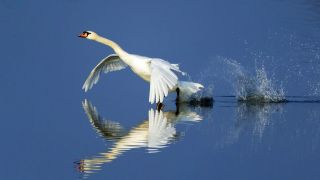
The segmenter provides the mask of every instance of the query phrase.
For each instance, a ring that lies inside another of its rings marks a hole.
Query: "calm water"
[[[0,0],[1,47],[0,76],[1,85],[0,94],[1,132],[0,165],[1,179],[175,179],[296,179],[320,179],[320,2],[313,0],[253,0],[233,1],[229,0],[175,1],[98,1],[72,0],[44,1]],[[157,112],[154,106],[148,104],[149,85],[131,73],[130,69],[105,75],[91,91],[84,93],[81,88],[84,81],[92,68],[104,57],[113,51],[97,43],[75,37],[84,30],[93,30],[117,42],[129,52],[169,60],[173,63],[180,63],[183,70],[189,73],[191,80],[203,83],[207,87],[201,96],[213,95],[215,101],[212,107],[174,106],[174,95],[167,97],[163,111]],[[247,102],[258,97],[259,103]]]

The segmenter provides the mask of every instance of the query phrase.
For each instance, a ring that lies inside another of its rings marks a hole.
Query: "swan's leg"
[[[176,103],[179,103],[180,97],[180,89],[178,88],[176,88],[177,97],[176,98]]]
[[[157,103],[157,110],[159,111],[163,109],[164,105],[163,103]]]
[[[176,110],[175,114],[177,117],[180,113],[180,107],[179,103],[176,103]]]

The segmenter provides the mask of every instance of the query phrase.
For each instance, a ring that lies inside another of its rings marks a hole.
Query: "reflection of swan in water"
[[[149,153],[154,153],[159,152],[160,149],[165,147],[178,137],[174,125],[180,121],[189,121],[196,122],[202,120],[202,117],[185,106],[180,106],[177,111],[170,111],[168,112],[149,110],[148,115],[148,119],[140,124],[132,128],[129,132],[125,132],[119,123],[102,119],[99,115],[96,109],[89,101],[85,100],[83,103],[83,107],[92,125],[101,136],[108,140],[115,140],[114,145],[106,152],[92,158],[80,160],[77,164],[79,171],[86,173],[91,173],[100,169],[101,165],[112,161],[117,158],[126,151],[136,148],[147,148]]]

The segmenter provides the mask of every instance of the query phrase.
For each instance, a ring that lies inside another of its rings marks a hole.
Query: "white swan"
[[[150,84],[149,101],[152,105],[155,101],[161,107],[164,99],[168,94],[169,92],[176,91],[177,93],[177,100],[182,101],[187,101],[190,96],[198,91],[204,87],[200,84],[191,82],[179,81],[177,75],[173,72],[178,72],[185,76],[185,72],[180,71],[178,64],[172,64],[164,60],[157,58],[152,58],[126,53],[119,45],[114,42],[110,40],[100,36],[96,33],[91,31],[84,31],[79,37],[88,39],[93,40],[111,47],[115,52],[117,54],[112,54],[101,60],[101,62],[93,69],[83,85],[83,89],[87,91],[92,88],[92,86],[98,82],[99,76],[102,71],[106,73],[123,69],[128,66],[140,77],[146,81],[151,83]]]

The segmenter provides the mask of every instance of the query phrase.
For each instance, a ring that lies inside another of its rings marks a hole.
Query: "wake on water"
[[[263,65],[255,68],[255,72],[250,74],[236,61],[231,59],[220,57],[214,59],[213,64],[206,70],[201,74],[200,81],[205,82],[207,78],[213,79],[218,78],[223,78],[223,80],[230,83],[234,90],[235,96],[238,101],[242,101],[254,103],[278,103],[287,102],[283,88],[278,86],[273,82],[277,82],[277,81],[269,77]],[[220,70],[215,71],[218,66]],[[214,88],[210,87],[211,91]]]

